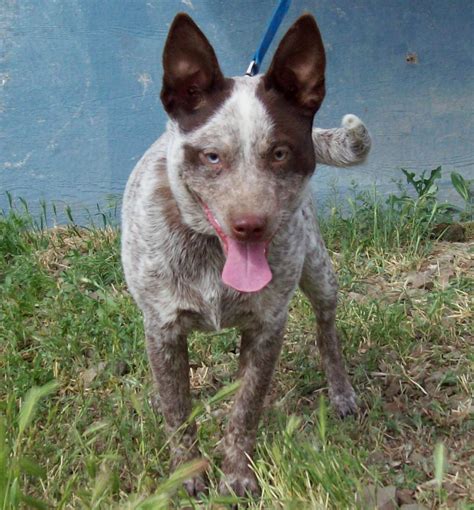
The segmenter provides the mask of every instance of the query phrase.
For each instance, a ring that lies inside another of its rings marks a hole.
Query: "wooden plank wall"
[[[144,151],[162,131],[166,121],[159,99],[161,76],[161,52],[169,25],[176,11],[186,11],[197,21],[214,45],[226,75],[243,74],[258,43],[275,2],[268,0],[99,0],[1,0],[0,15],[0,208],[6,206],[5,189],[36,204],[39,198],[69,203],[75,210],[104,202],[108,196],[120,195],[131,170]],[[385,191],[393,189],[392,179],[400,177],[400,167],[421,170],[443,165],[447,171],[456,169],[469,178],[474,178],[473,120],[474,88],[473,2],[469,0],[324,0],[295,0],[276,39],[305,10],[316,14],[324,38],[328,57],[327,98],[315,122],[322,127],[338,125],[343,114],[351,112],[363,117],[374,137],[374,150],[367,164],[355,170],[338,170],[320,167],[314,179],[315,194],[323,200],[336,177],[343,193],[353,179],[363,188],[375,182]],[[265,61],[268,65],[275,43]]]

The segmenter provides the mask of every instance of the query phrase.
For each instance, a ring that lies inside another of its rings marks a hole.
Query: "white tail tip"
[[[349,129],[355,129],[360,126],[364,124],[363,123],[360,118],[353,114],[348,114],[343,117],[342,122],[342,127]]]

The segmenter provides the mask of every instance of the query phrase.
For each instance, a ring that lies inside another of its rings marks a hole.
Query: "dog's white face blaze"
[[[234,131],[238,138],[233,143],[239,143],[243,161],[250,166],[255,163],[255,157],[260,153],[266,149],[271,142],[272,130],[272,122],[269,115],[261,101],[256,96],[256,87],[258,80],[246,76],[233,79],[235,82],[233,93],[226,103],[214,117],[211,121],[218,130],[230,123],[235,126]],[[248,179],[252,174],[248,167],[246,174]],[[228,141],[232,144],[232,139]]]

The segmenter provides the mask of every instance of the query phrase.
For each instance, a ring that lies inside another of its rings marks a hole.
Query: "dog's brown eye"
[[[278,162],[284,161],[288,156],[288,149],[285,147],[277,147],[273,152],[273,159]]]

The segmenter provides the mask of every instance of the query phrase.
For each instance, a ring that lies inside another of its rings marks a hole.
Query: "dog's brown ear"
[[[161,99],[165,109],[171,116],[177,116],[181,113],[190,113],[199,109],[206,104],[206,96],[214,90],[223,87],[224,79],[214,51],[211,45],[200,29],[186,13],[179,13],[172,22],[165,45],[163,56],[163,64],[164,72]]]
[[[313,16],[306,14],[298,19],[287,32],[278,47],[270,66],[264,78],[266,89],[274,88],[285,96],[287,100],[302,108],[305,114],[314,115],[319,108],[325,96],[325,52],[319,29]]]

